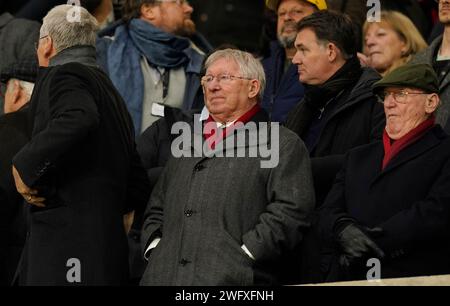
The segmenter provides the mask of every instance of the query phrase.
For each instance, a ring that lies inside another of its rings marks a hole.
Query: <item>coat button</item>
[[[185,213],[186,218],[187,217],[191,217],[192,216],[194,212],[191,210],[186,210]]]
[[[188,259],[182,258],[179,263],[180,263],[181,266],[184,266],[188,264],[189,263],[191,262],[187,260]]]

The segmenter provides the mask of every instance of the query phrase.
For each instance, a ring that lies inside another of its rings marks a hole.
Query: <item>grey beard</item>
[[[284,48],[286,49],[290,49],[294,48],[295,41],[296,39],[296,35],[287,36],[283,36],[279,35],[277,36],[279,44]]]

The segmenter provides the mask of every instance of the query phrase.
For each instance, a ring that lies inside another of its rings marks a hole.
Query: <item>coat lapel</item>
[[[400,166],[420,156],[427,151],[428,151],[435,147],[441,143],[441,139],[437,137],[433,131],[437,129],[442,130],[439,126],[433,128],[420,139],[414,143],[410,145],[403,150],[389,162],[384,170],[379,173],[375,178],[372,184],[385,175]],[[381,169],[381,163],[379,166]]]

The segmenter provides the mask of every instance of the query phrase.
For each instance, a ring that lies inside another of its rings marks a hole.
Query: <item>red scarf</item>
[[[405,148],[419,139],[428,131],[434,126],[435,122],[434,115],[432,117],[426,120],[410,131],[399,139],[394,141],[390,138],[384,129],[383,135],[384,155],[382,167],[383,171],[390,161],[401,151]]]
[[[260,110],[259,104],[257,104],[248,111],[240,117],[231,125],[225,128],[218,128],[216,122],[211,115],[207,119],[204,127],[203,133],[206,143],[207,141],[209,149],[215,149],[216,144],[226,138],[229,134],[233,132],[237,123],[240,122],[244,124],[250,121]],[[208,128],[205,128],[206,125],[208,125]],[[222,130],[222,133],[219,131]]]

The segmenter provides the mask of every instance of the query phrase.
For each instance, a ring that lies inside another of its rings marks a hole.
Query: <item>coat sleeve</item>
[[[152,192],[152,193],[143,217],[143,226],[141,236],[141,249],[144,253],[151,242],[156,238],[162,237],[163,233],[163,226],[164,208],[165,197],[170,170],[173,159],[169,159],[169,160]]]
[[[132,153],[130,171],[128,178],[127,189],[127,212],[134,210],[135,212],[135,218],[142,216],[149,198],[151,190],[150,187],[150,183],[148,179],[147,174],[142,164],[141,159],[135,147],[134,146]],[[140,220],[135,220],[138,224],[142,224]]]
[[[137,141],[137,149],[142,159],[143,165],[147,172],[150,182],[152,189],[156,183],[163,170],[163,166],[160,165],[158,161],[158,156],[159,156],[162,144],[160,138],[161,134],[165,133],[166,127],[165,122],[165,118],[161,118],[155,122],[148,128],[139,137]]]
[[[81,142],[89,133],[98,127],[100,120],[98,111],[95,99],[92,94],[88,91],[89,85],[85,83],[79,74],[70,72],[72,65],[67,65],[68,67],[54,68],[59,70],[55,73],[50,81],[49,90],[49,99],[48,103],[49,107],[50,117],[45,128],[33,136],[32,140],[18,153],[14,157],[13,162],[26,185],[31,187],[52,168],[57,167],[63,160],[66,154],[76,149],[77,144]]]
[[[310,226],[310,221],[312,210],[314,206],[314,196],[309,155],[306,148],[299,138],[296,136],[288,139],[285,143],[280,145],[280,156],[278,166],[272,169],[269,176],[266,189],[269,203],[267,206],[266,211],[259,216],[259,221],[253,229],[244,234],[242,239],[244,244],[257,261],[273,260],[278,257],[285,251],[294,249],[302,240],[304,231]]]
[[[346,172],[346,167],[348,155],[345,156],[342,169],[338,172],[331,189],[318,213],[319,216],[318,221],[318,228],[322,241],[332,241],[338,224],[341,221],[345,220],[347,221],[352,220],[346,210],[345,182]]]
[[[450,159],[443,167],[439,176],[431,188],[429,193],[425,199],[413,203],[410,207],[399,212],[384,222],[378,225],[383,229],[383,236],[375,240],[382,249],[389,253],[398,250],[406,250],[411,247],[417,248],[429,241],[441,238],[447,241],[450,224]]]

